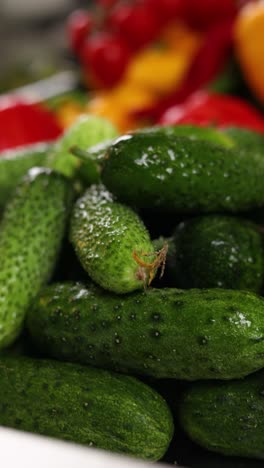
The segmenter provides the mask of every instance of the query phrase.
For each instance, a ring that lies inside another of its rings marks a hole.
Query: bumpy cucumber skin
[[[20,180],[32,166],[44,166],[47,160],[48,154],[51,149],[52,145],[47,143],[40,143],[19,149],[9,150],[1,153],[0,158],[0,208],[3,208]]]
[[[155,209],[181,213],[239,212],[263,205],[264,201],[263,181],[264,171],[264,159],[252,154],[249,162],[247,154],[202,140],[195,140],[185,137],[168,137],[142,133],[144,134],[125,135],[116,140],[106,155],[101,176],[104,184],[121,201],[139,208]]]
[[[0,408],[0,425],[38,433],[100,448],[131,455],[154,461],[160,459],[166,451],[173,433],[173,425],[171,413],[167,405],[161,396],[146,385],[133,378],[116,374],[101,370],[65,363],[25,358],[0,357],[0,379],[1,385]]]
[[[173,378],[183,380],[239,378],[264,367],[264,299],[249,292],[216,289],[200,290],[152,289],[122,297],[109,294],[93,285],[86,287],[78,283],[53,285],[45,289],[28,313],[27,324],[30,333],[37,346],[49,356],[127,373],[138,374],[160,378]]]
[[[40,288],[49,280],[55,265],[65,230],[71,198],[71,188],[64,177],[44,168],[33,168],[17,188],[16,192],[6,207],[0,228],[0,256],[1,260],[0,279],[0,349],[12,343],[19,334],[25,316],[25,312],[31,301],[39,292]]]
[[[263,370],[242,380],[228,382],[208,383],[197,383],[190,387],[185,393],[179,405],[179,410],[181,423],[184,429],[191,439],[209,450],[217,452],[225,455],[229,455],[245,457],[252,457],[264,459],[264,440],[263,429],[264,407],[264,373]]]
[[[113,196],[101,185],[92,185],[77,202],[74,208],[72,216],[70,237],[78,257],[83,267],[94,281],[107,290],[119,293],[125,293],[144,288],[146,280],[144,271],[133,258],[133,252],[142,253],[153,253],[154,249],[147,230],[137,214],[128,207],[113,201]],[[151,262],[154,257],[147,257],[147,262]]]
[[[180,224],[176,230],[174,238],[174,258],[169,258],[174,268],[173,274],[175,286],[182,288],[212,288],[219,287],[227,289],[242,289],[260,292],[263,286],[264,270],[264,257],[262,236],[257,226],[249,221],[229,216],[213,215],[198,217]],[[169,271],[172,275],[172,266]]]

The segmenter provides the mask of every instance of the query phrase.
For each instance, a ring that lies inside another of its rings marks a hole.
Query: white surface
[[[4,428],[0,428],[0,442],[1,466],[9,468],[106,468],[155,468],[163,468],[170,465],[154,464],[135,460],[125,457],[121,457],[102,451],[56,440]]]

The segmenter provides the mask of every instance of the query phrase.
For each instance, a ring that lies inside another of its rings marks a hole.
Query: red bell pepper
[[[173,105],[181,103],[191,94],[205,86],[210,82],[222,71],[232,49],[233,33],[233,20],[228,19],[226,21],[216,25],[209,29],[204,40],[193,61],[188,71],[182,86],[153,106],[151,107],[137,110],[135,114],[136,118],[150,119],[154,121],[158,120],[165,110]]]
[[[167,110],[162,116],[159,121],[160,125],[192,124],[200,126],[207,126],[214,125],[218,127],[222,127],[235,126],[245,128],[264,133],[264,116],[254,107],[242,99],[228,95],[209,93],[202,91],[191,96],[184,104],[174,106]]]
[[[56,116],[43,106],[38,104],[33,104],[19,98],[11,96],[7,96],[0,99],[0,126],[1,130],[0,135],[0,151],[25,145],[45,141],[52,141],[59,137],[62,132],[62,129],[56,120]]]
[[[236,0],[185,0],[185,18],[187,22],[191,27],[203,30],[210,28],[213,25],[223,21],[228,18],[234,18],[237,13],[239,5]]]

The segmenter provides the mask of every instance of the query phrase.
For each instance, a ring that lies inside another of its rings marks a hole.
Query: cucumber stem
[[[85,162],[87,162],[87,160],[92,162],[95,163],[95,161],[93,157],[92,158],[88,151],[82,149],[75,145],[71,147],[70,146],[69,152],[70,150],[70,153],[79,159],[80,159]]]
[[[91,171],[94,170],[99,177],[101,172],[101,167],[99,163],[96,160],[94,156],[89,153],[89,151],[84,150],[80,148],[77,146],[72,146],[69,150],[71,154],[80,160],[87,166],[89,167]]]

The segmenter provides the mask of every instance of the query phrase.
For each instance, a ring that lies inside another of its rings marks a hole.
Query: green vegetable
[[[45,166],[48,153],[51,149],[51,144],[45,143],[36,144],[17,149],[6,150],[0,154],[0,208],[3,208],[20,180],[32,166]]]
[[[1,260],[0,279],[0,349],[11,344],[20,333],[26,310],[34,297],[38,294],[40,289],[49,279],[55,266],[65,228],[71,196],[71,189],[64,177],[44,168],[32,168],[18,187],[13,197],[7,205],[0,227],[0,256]]]
[[[133,135],[125,135],[116,140],[107,153],[104,160],[101,176],[104,184],[120,201],[140,208],[151,209],[158,209],[166,211],[185,213],[236,212],[244,211],[264,204],[263,178],[264,174],[264,159],[253,153],[249,159],[248,154],[234,149],[230,149],[202,140],[193,140],[187,137],[175,137],[141,132]]]
[[[139,457],[149,460],[158,460],[163,456],[167,449],[173,433],[173,424],[171,415],[167,405],[160,395],[146,385],[133,378],[77,365],[58,363],[54,361],[35,360],[28,358],[0,357],[0,425],[42,434],[96,447]]]
[[[259,157],[262,161],[264,158],[264,135],[253,131],[252,130],[233,127],[229,127],[231,128],[222,129],[226,136],[230,137],[233,140],[240,152],[247,154],[250,162],[253,154],[254,154],[254,158]],[[262,225],[264,224],[264,207],[263,205],[258,208],[250,211],[245,215],[255,222]]]
[[[117,135],[117,131],[110,122],[103,118],[84,114],[79,117],[75,122],[64,134],[57,142],[49,160],[49,166],[68,177],[74,177],[76,174],[80,176],[89,184],[99,182],[99,174],[94,163],[88,161],[84,164],[70,153],[70,148],[76,145],[81,148],[86,149],[97,144],[116,137]]]
[[[193,140],[203,140],[219,144],[220,145],[229,148],[234,146],[233,140],[219,130],[212,127],[207,128],[203,127],[197,127],[190,125],[181,125],[177,126],[163,126],[165,127],[158,126],[150,127],[136,130],[128,133],[128,135],[151,135],[163,137],[175,137],[180,136],[187,137]],[[103,160],[106,153],[115,142],[116,138],[114,138],[98,144],[83,151],[77,146],[72,148],[72,154],[84,161],[96,165],[100,173],[100,164]]]
[[[117,293],[125,293],[144,287],[154,274],[155,267],[147,267],[154,261],[153,248],[149,234],[144,225],[136,213],[126,206],[115,202],[111,194],[101,185],[94,185],[85,192],[84,196],[79,199],[74,208],[71,223],[71,240],[81,264],[93,280],[104,288]],[[135,255],[140,256],[149,255],[147,259],[149,263],[143,261],[144,265],[140,265],[140,261]]]
[[[34,342],[45,353],[55,358],[68,360],[128,373],[145,375],[157,378],[173,378],[183,380],[240,378],[263,367],[264,363],[264,299],[250,292],[218,289],[199,290],[153,289],[124,296],[112,295],[92,285],[87,287],[79,283],[73,284],[53,284],[45,289],[28,312],[27,325]]]
[[[169,258],[170,265],[169,270],[174,279],[174,285],[181,288],[210,288],[219,287],[227,289],[242,289],[260,292],[263,286],[264,272],[264,256],[262,235],[258,227],[249,221],[229,216],[213,215],[200,217],[181,223],[176,230],[174,240],[174,248],[175,254]]]
[[[264,158],[264,135],[253,131],[252,130],[234,127],[229,127],[221,130],[222,133],[233,141],[237,149],[242,152],[246,154],[250,157],[252,153],[256,154],[260,157]]]
[[[179,406],[180,417],[183,428],[192,439],[199,444],[208,449],[226,455],[232,455],[264,459],[264,445],[263,428],[264,406],[264,370],[252,375],[242,380],[228,382],[208,383],[197,383],[187,389]]]
[[[143,135],[150,135],[164,137],[187,137],[193,140],[198,141],[202,140],[210,142],[228,148],[234,147],[233,136],[229,137],[228,133],[225,133],[213,127],[202,127],[191,125],[176,125],[172,126],[155,126],[147,128],[140,129],[131,133],[134,135],[142,134]]]

